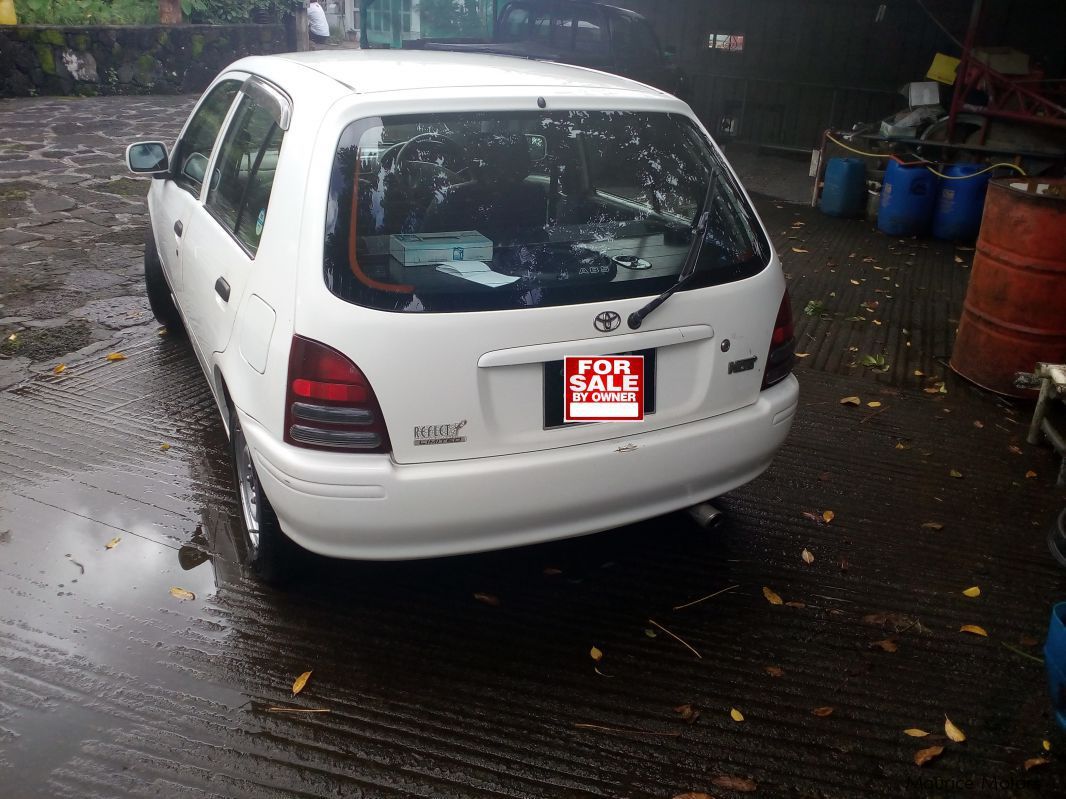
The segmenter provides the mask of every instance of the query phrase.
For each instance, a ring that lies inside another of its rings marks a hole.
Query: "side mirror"
[[[547,155],[547,142],[545,136],[534,134],[526,134],[525,137],[527,141],[529,151],[530,161],[536,163],[543,160]]]
[[[166,145],[160,141],[137,142],[128,146],[126,150],[126,161],[128,169],[135,174],[150,174],[154,176],[165,176],[169,171],[169,161]]]

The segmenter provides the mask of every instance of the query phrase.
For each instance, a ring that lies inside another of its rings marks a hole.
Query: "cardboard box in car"
[[[393,234],[390,238],[390,254],[406,266],[413,266],[425,264],[437,264],[448,261],[492,261],[492,242],[486,237],[476,231],[458,231],[456,232]]]

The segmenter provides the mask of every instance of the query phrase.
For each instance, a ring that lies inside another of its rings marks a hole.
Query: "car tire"
[[[279,587],[291,581],[298,548],[283,532],[276,514],[263,490],[256,471],[252,455],[235,410],[230,411],[230,439],[235,484],[240,508],[240,523],[244,564],[262,582]]]
[[[151,309],[157,321],[167,329],[168,333],[179,335],[185,333],[180,315],[174,303],[170,288],[166,280],[151,227],[149,227],[146,236],[144,252],[144,267],[146,291]]]

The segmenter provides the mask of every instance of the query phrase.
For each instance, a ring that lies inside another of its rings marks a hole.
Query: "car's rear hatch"
[[[751,206],[723,162],[689,118],[677,114],[555,111],[394,117],[353,123],[342,136],[334,166],[324,252],[326,302],[301,305],[295,330],[346,355],[367,378],[386,423],[394,460],[407,464],[489,457],[607,441],[623,446],[638,434],[725,414],[757,400],[785,283]],[[645,357],[645,418],[638,422],[563,423],[562,361],[567,356],[639,354]],[[675,283],[694,246],[693,223],[706,209],[710,223],[692,279],[633,330],[626,319]],[[436,236],[454,239],[444,253]]]

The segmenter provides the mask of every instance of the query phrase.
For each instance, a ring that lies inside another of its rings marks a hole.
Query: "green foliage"
[[[17,11],[20,24],[84,25],[111,24],[150,24],[158,21],[158,0],[18,0]]]
[[[87,25],[132,25],[157,24],[159,20],[159,0],[17,0],[17,11],[20,24]],[[276,13],[278,19],[302,5],[301,0],[180,0],[185,22],[204,24],[244,23],[249,21],[253,7]]]

